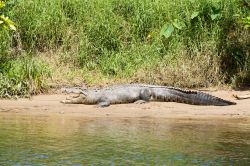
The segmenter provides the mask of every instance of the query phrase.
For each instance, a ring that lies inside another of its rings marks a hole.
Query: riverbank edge
[[[60,100],[63,100],[68,96],[60,93],[56,94],[46,94],[33,96],[29,99],[22,98],[17,100],[11,99],[12,100],[2,99],[0,101],[0,116],[8,115],[15,116],[32,116],[49,117],[51,116],[79,118],[113,118],[117,119],[122,118],[149,119],[153,118],[162,119],[185,119],[189,120],[196,119],[200,119],[204,120],[209,119],[240,119],[244,121],[244,119],[250,120],[250,99],[241,100],[237,100],[231,96],[234,95],[242,95],[249,94],[249,91],[238,91],[221,90],[217,91],[207,91],[206,93],[228,100],[233,101],[237,103],[236,105],[228,106],[204,106],[190,105],[181,103],[167,102],[151,102],[144,104],[140,105],[132,103],[130,104],[119,104],[104,108],[99,108],[94,105],[72,104],[64,104],[60,103]]]

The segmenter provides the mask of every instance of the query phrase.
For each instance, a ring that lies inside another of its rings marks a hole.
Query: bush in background
[[[97,1],[91,0],[67,0],[41,1],[37,0],[31,1],[20,0],[11,5],[8,15],[16,22],[18,29],[14,35],[10,32],[0,31],[0,40],[5,43],[0,46],[3,60],[10,56],[16,58],[17,50],[24,50],[23,56],[31,53],[33,58],[42,53],[51,52],[49,59],[60,56],[61,65],[69,66],[78,71],[84,79],[85,83],[92,83],[89,79],[89,73],[99,73],[91,76],[108,78],[110,82],[122,80],[129,82],[140,82],[191,87],[205,87],[223,84],[229,84],[237,86],[249,79],[250,75],[249,68],[249,30],[243,29],[235,14],[242,18],[249,16],[249,7],[239,0],[187,0],[170,1],[160,0],[156,1],[146,0],[101,0]],[[60,72],[62,78],[66,78],[63,74],[70,71]],[[100,84],[103,82],[94,82]]]

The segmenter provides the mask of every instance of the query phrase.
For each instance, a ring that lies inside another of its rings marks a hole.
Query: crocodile
[[[101,107],[105,107],[113,104],[132,103],[134,102],[139,104],[144,103],[151,101],[166,102],[176,102],[189,104],[196,105],[211,105],[220,106],[235,105],[236,103],[219,98],[203,92],[198,91],[186,90],[178,88],[173,87],[153,85],[137,84],[123,84],[121,85],[114,85],[109,87],[98,89],[73,88],[64,88],[63,92],[72,93],[78,93],[78,96],[66,99],[61,101],[61,103],[70,104],[97,104]]]
[[[122,85],[120,86],[114,86],[101,89],[94,89],[74,88],[64,88],[63,87],[62,92],[71,93],[77,93],[80,95],[69,98],[65,99],[67,100],[62,100],[61,103],[68,104],[97,104],[101,107],[106,107],[110,105],[111,104],[115,104],[130,103],[134,102],[139,104],[144,103],[149,101],[151,97],[151,93],[149,88],[145,86],[136,86]]]

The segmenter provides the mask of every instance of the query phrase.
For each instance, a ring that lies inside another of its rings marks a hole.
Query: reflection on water
[[[238,123],[204,122],[173,121],[152,119],[146,120],[140,119],[122,120],[100,119],[73,119],[62,117],[27,117],[4,116],[0,115],[0,165],[73,165],[77,166],[84,165],[250,165],[250,124]]]

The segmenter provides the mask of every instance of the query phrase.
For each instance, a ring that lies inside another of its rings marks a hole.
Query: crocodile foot
[[[133,103],[138,104],[144,104],[148,102],[144,100],[143,100],[138,100]]]

